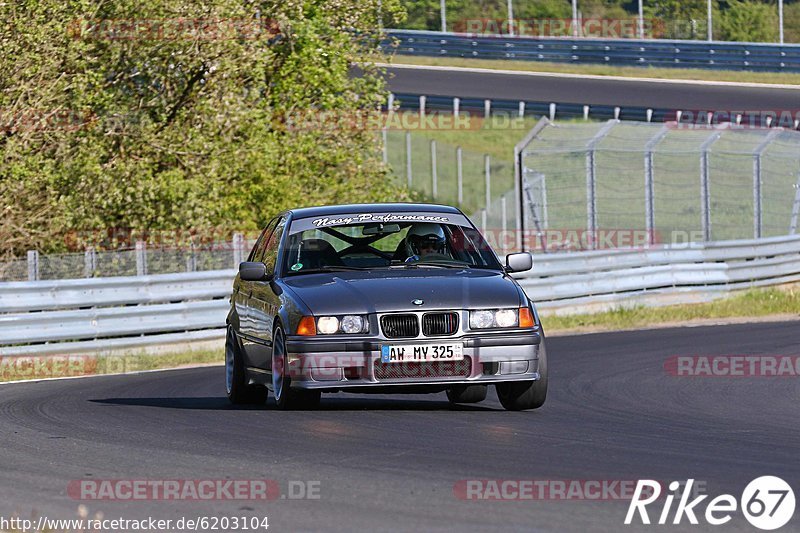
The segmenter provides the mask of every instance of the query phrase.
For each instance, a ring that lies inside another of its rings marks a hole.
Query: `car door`
[[[250,362],[255,368],[267,369],[271,368],[272,336],[275,315],[276,317],[280,304],[280,299],[273,289],[273,284],[268,281],[253,282],[249,308],[253,318],[253,332],[252,336],[254,341],[250,347]],[[275,228],[263,250],[255,260],[265,263],[268,272],[275,273],[280,248],[286,222],[286,217],[280,217]]]
[[[257,325],[257,309],[252,308],[253,303],[251,299],[255,282],[239,279],[238,288],[234,295],[235,304],[239,322],[239,331],[244,351],[245,364],[249,367],[254,366],[251,355],[255,352],[252,346],[255,340]],[[275,217],[268,224],[257,240],[247,259],[249,261],[258,261],[258,257],[262,256],[277,223],[279,217]]]

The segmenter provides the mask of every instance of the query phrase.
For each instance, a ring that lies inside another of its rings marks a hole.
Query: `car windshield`
[[[472,228],[455,224],[423,223],[366,223],[322,228],[316,228],[290,233],[287,243],[284,260],[284,275],[298,275],[315,272],[401,268],[476,268],[500,270],[501,266],[497,258],[479,232]]]

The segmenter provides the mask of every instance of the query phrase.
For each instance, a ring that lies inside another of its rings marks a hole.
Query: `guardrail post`
[[[456,119],[459,115],[460,109],[460,98],[456,97],[454,98],[453,99],[453,114]]]
[[[407,186],[409,190],[412,188],[412,162],[411,139],[411,133],[407,131],[405,135],[406,155],[406,168]]]
[[[456,158],[457,180],[457,202],[459,207],[461,207],[463,200],[463,158],[462,149],[459,145],[456,150]]]
[[[92,278],[97,268],[97,255],[95,250],[93,247],[89,247],[85,250],[84,261],[84,278]]]
[[[424,123],[424,119],[426,114],[426,96],[422,95],[423,96],[419,96],[419,113],[420,123]]]
[[[518,110],[518,115],[520,118],[524,118],[525,114],[525,102],[520,100]]]
[[[481,231],[484,236],[486,235],[488,222],[488,214],[486,210],[487,209],[482,209],[481,212]]]
[[[28,250],[27,253],[28,279],[30,281],[38,281],[40,278],[40,271],[39,252],[35,250]]]
[[[486,211],[489,212],[491,208],[491,157],[487,153],[484,157],[485,185],[485,203]]]
[[[245,260],[245,242],[244,235],[239,232],[234,232],[232,238],[233,264],[234,269],[238,270],[240,263]]]
[[[136,264],[137,272],[137,276],[143,276],[147,275],[147,256],[146,241],[137,241],[135,244]]]
[[[435,201],[438,194],[438,184],[437,161],[437,154],[436,143],[435,139],[430,141],[431,165],[432,187],[432,196]]]
[[[490,118],[491,110],[491,100],[489,99],[485,99],[484,102],[484,119],[488,120]]]
[[[549,108],[549,118],[551,122],[555,120],[556,113],[557,107],[555,103],[550,103]]]
[[[583,118],[586,122],[587,121],[589,120],[590,106],[588,105],[584,105],[583,108]]]
[[[395,97],[394,93],[389,93],[388,98],[387,111],[389,111],[390,112],[394,110],[395,98]]]

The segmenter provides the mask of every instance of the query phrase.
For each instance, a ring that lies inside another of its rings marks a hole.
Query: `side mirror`
[[[530,253],[525,252],[523,253],[517,253],[506,255],[506,272],[524,272],[533,268],[533,259]]]
[[[239,266],[240,279],[244,281],[268,281],[272,277],[272,273],[265,263],[259,262],[242,262]]]

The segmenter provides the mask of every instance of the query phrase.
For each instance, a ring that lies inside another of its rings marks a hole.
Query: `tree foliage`
[[[331,128],[292,128],[292,115],[328,111],[346,114],[377,107],[386,95],[381,71],[372,64],[378,56],[376,29],[379,3],[384,19],[391,20],[403,12],[393,0],[335,0],[275,1],[221,0],[21,0],[0,3],[0,207],[0,235],[5,253],[32,248],[48,251],[63,249],[67,233],[115,227],[165,230],[186,229],[226,231],[260,228],[271,215],[286,207],[329,203],[404,199],[406,194],[391,185],[380,157],[379,135],[365,127]],[[362,76],[351,76],[353,63],[363,63]]]

